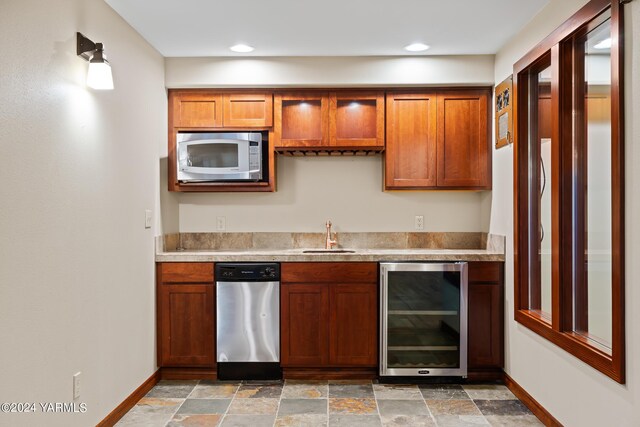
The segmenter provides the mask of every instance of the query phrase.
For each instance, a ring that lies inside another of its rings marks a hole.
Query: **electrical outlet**
[[[415,230],[424,230],[424,216],[422,215],[417,215],[415,216],[415,220],[414,227],[415,225]]]
[[[152,227],[152,211],[150,210],[145,210],[145,228],[148,229]]]
[[[73,398],[77,400],[80,396],[81,392],[81,372],[77,372],[77,373],[73,375]]]
[[[219,231],[225,231],[226,229],[226,217],[222,216],[218,216],[216,219],[216,230]]]

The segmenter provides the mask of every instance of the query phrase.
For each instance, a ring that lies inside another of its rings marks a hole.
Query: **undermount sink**
[[[341,254],[348,253],[355,253],[355,251],[353,250],[333,249],[319,249],[317,250],[304,250],[303,253],[307,253],[311,254],[316,253],[320,254],[329,253],[343,253]]]

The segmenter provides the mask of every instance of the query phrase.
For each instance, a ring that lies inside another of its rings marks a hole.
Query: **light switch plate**
[[[216,230],[219,231],[225,231],[226,229],[226,217],[222,216],[218,216],[216,219]]]
[[[145,210],[145,228],[148,229],[152,227],[152,211],[150,210]]]
[[[77,373],[73,375],[73,398],[77,400],[80,396],[81,392],[81,372],[77,372]]]
[[[418,230],[424,230],[424,216],[422,215],[416,215],[415,218],[415,229]]]

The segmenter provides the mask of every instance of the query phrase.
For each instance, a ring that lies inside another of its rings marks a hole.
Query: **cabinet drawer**
[[[213,263],[162,263],[159,268],[160,282],[163,283],[208,283],[213,282],[213,271],[214,267]]]
[[[282,282],[297,283],[377,283],[377,263],[352,263],[338,262],[336,263],[283,263],[281,267],[281,278]]]
[[[468,265],[468,280],[470,283],[477,282],[502,282],[501,275],[503,266],[503,262],[470,262]]]

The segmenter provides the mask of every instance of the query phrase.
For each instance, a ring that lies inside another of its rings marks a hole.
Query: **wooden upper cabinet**
[[[385,189],[399,189],[428,188],[435,187],[437,183],[436,166],[436,136],[437,108],[435,91],[421,93],[388,93],[386,101],[387,115],[387,136],[385,160]]]
[[[482,190],[491,188],[491,162],[489,89],[463,89],[465,90],[427,91],[417,93],[387,92],[387,138],[385,160],[385,189],[459,189]]]
[[[273,123],[273,92],[214,92],[210,90],[185,90],[183,91],[170,91],[170,105],[172,105],[173,127],[190,129],[207,128],[264,128],[271,127]]]
[[[306,149],[305,148],[325,147],[329,145],[329,94],[325,92],[315,92],[311,93],[301,92],[285,93],[276,94],[274,98],[274,145],[276,149],[281,148],[287,149],[294,148]]]
[[[218,128],[223,126],[222,95],[209,92],[184,92],[182,93],[170,92],[169,104],[173,106],[173,127],[180,128]]]
[[[274,131],[275,147],[281,151],[294,150],[361,150],[365,149],[380,150],[384,149],[384,91],[364,91],[344,92],[294,92],[276,94],[274,98]]]
[[[491,152],[489,118],[489,92],[485,90],[467,90],[438,93],[437,100],[438,109],[437,124],[437,187],[445,187],[484,189],[491,189]]]
[[[275,192],[275,154],[271,141],[273,121],[273,92],[268,90],[208,89],[170,89],[168,93],[168,160],[167,175],[169,191],[193,192]],[[243,182],[237,181],[179,182],[177,178],[177,136],[179,132],[232,132],[240,130],[270,132],[267,154],[263,159],[264,171],[264,179],[258,182],[249,181]]]
[[[373,147],[383,148],[385,144],[384,135],[384,91],[377,92],[362,92],[346,93],[338,92],[330,94],[330,109],[329,113],[330,135],[330,145],[336,147],[352,148]]]
[[[223,120],[224,127],[271,127],[273,122],[273,95],[270,91],[263,93],[225,93],[223,96],[224,111]]]

